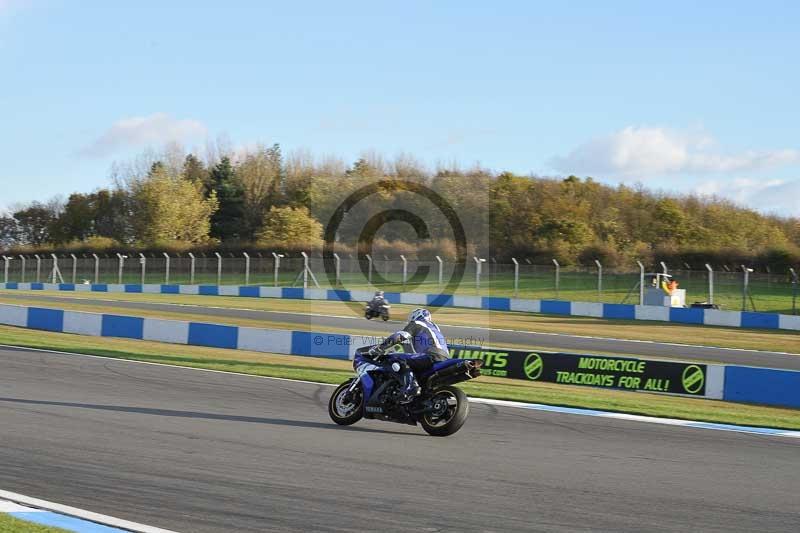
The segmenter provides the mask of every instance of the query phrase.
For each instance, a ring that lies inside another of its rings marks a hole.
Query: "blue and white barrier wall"
[[[0,324],[40,330],[96,336],[124,338],[229,349],[238,349],[270,353],[343,359],[353,359],[356,349],[378,342],[374,337],[320,332],[277,330],[119,315],[113,315],[64,310],[0,304]],[[740,366],[707,365],[707,383],[705,397],[730,401],[800,408],[800,372]]]
[[[792,330],[800,331],[800,316],[694,308],[669,308],[665,307],[552,300],[538,300],[515,298],[436,294],[386,292],[385,297],[390,303],[426,306],[460,307],[502,311],[511,311],[613,319],[640,320],[743,328]],[[222,285],[99,284],[0,283],[0,289],[19,290],[47,290],[104,293],[110,292],[131,293],[207,295],[340,301],[366,301],[372,298],[374,292],[361,290],[338,290]]]
[[[0,304],[0,324],[47,331],[96,336],[123,338],[229,349],[237,349],[271,353],[344,359],[352,359],[356,349],[377,342],[371,337],[330,333],[264,329],[258,328],[119,315],[101,314],[76,311]]]

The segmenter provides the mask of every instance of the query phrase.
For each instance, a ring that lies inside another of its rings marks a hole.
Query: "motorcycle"
[[[353,365],[357,375],[338,386],[330,397],[328,408],[331,419],[337,424],[345,426],[351,425],[364,418],[414,425],[420,424],[427,433],[433,436],[447,436],[456,433],[466,421],[469,410],[468,398],[465,393],[452,385],[480,376],[481,359],[450,359],[434,363],[430,370],[416,377],[422,393],[409,403],[399,403],[403,386],[399,372],[404,353],[388,353],[374,359],[368,355],[370,347],[357,350]]]
[[[385,302],[379,305],[376,305],[372,302],[368,302],[365,307],[365,318],[368,320],[379,317],[384,321],[388,321],[390,318],[390,304],[386,303]]]

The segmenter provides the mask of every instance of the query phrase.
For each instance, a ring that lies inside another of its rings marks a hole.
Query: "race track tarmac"
[[[457,326],[442,324],[442,329],[451,343],[460,341],[487,346],[528,346],[555,351],[616,353],[667,359],[800,370],[800,356],[786,353],[670,344],[654,342],[579,336],[475,327]],[[172,312],[206,316],[209,322],[226,323],[232,318],[239,318],[269,321],[292,324],[321,331],[331,328],[341,331],[366,332],[378,336],[386,336],[404,325],[399,322],[368,321],[356,316],[332,316],[261,310],[237,309],[162,303],[120,301],[89,298],[39,295],[17,295],[4,292],[2,298],[19,300],[20,305],[30,305],[33,301],[52,308],[68,300],[69,304],[107,307],[110,312],[135,315],[137,310]],[[698,327],[697,339],[680,339],[686,343],[702,340],[702,328]],[[800,353],[800,336],[798,336],[798,350]],[[246,307],[247,303],[243,298],[242,307]]]
[[[473,404],[469,420],[461,431],[450,438],[432,438],[416,427],[364,421],[348,429],[332,425],[325,410],[331,387],[97,358],[4,348],[0,352],[0,429],[0,488],[182,532],[341,531],[797,531],[800,515],[800,441],[788,438],[752,435]]]

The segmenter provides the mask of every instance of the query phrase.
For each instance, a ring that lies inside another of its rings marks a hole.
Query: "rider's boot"
[[[421,389],[413,373],[409,368],[403,375],[403,388],[400,395],[400,403],[409,403],[421,394]]]

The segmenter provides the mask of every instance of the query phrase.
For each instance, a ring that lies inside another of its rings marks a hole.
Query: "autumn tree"
[[[214,192],[207,199],[203,193],[201,184],[186,180],[179,176],[171,175],[164,166],[154,166],[149,176],[137,185],[132,193],[137,215],[132,219],[137,240],[151,246],[178,241],[185,243],[202,243],[208,240],[211,226],[211,218],[218,208],[218,203]]]
[[[258,242],[262,244],[271,244],[319,246],[322,242],[322,225],[311,216],[307,208],[303,207],[272,207],[264,218],[262,228],[258,233]]]
[[[242,238],[253,239],[265,216],[271,207],[279,204],[282,199],[282,188],[284,175],[281,151],[279,144],[275,144],[269,148],[260,147],[254,152],[247,154],[242,162],[236,169],[236,175],[242,189],[243,197],[243,227],[241,231]]]
[[[182,177],[191,182],[199,184],[203,187],[203,190],[206,194],[210,191],[211,185],[210,175],[208,170],[202,161],[193,154],[189,153],[185,158],[182,169]]]

